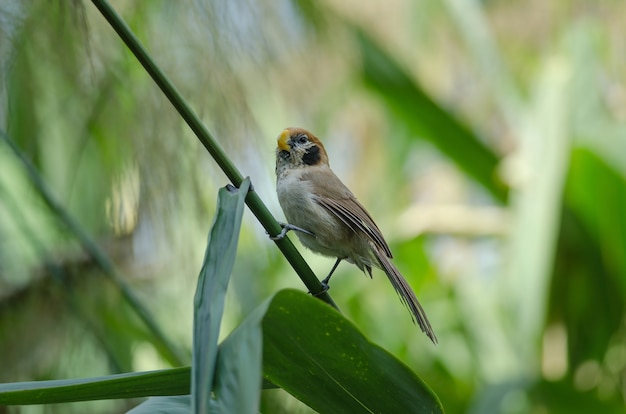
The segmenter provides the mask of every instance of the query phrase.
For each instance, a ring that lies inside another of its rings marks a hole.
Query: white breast
[[[310,227],[314,226],[316,217],[319,213],[318,210],[322,208],[315,203],[313,190],[310,182],[302,180],[303,169],[292,169],[283,172],[277,179],[277,195],[281,206],[289,223],[308,230],[313,231]]]
[[[295,232],[300,240],[307,248],[324,255],[336,257],[342,255],[337,250],[337,242],[345,237],[342,231],[343,227],[337,222],[337,218],[330,213],[316,202],[312,182],[302,179],[303,169],[288,169],[279,174],[277,181],[277,195],[282,209],[289,224],[297,226],[314,233],[318,237],[312,237],[301,232]]]

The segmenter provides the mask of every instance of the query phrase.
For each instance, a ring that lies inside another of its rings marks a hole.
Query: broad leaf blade
[[[329,306],[298,291],[284,290],[275,296],[263,320],[264,344],[264,377],[284,389],[320,413],[377,413],[381,412],[400,413],[410,412],[431,413],[442,413],[443,409],[437,397],[419,377],[388,352],[370,342],[345,318]],[[424,342],[424,347],[431,344]]]
[[[572,152],[572,164],[565,195],[568,206],[574,210],[583,222],[593,238],[600,247],[608,270],[614,275],[625,275],[626,268],[626,222],[623,218],[626,207],[626,178],[600,157],[593,151],[581,148]],[[626,296],[626,277],[616,277],[615,282],[621,286],[622,291]]]
[[[128,414],[187,414],[191,412],[191,399],[189,395],[184,396],[166,397],[154,397],[149,399],[128,412]]]
[[[262,383],[262,355],[263,335],[261,322],[269,304],[268,300],[245,319],[243,323],[220,344],[217,362],[217,366],[213,391],[215,395],[215,402],[219,412],[228,413],[254,414],[258,413]]]
[[[564,220],[555,270],[553,276],[550,320],[563,321],[568,333],[567,356],[569,365],[575,367],[591,360],[603,360],[613,345],[614,337],[623,325],[626,296],[626,223],[623,216],[626,209],[626,179],[620,172],[593,151],[586,148],[576,148],[572,153],[571,163],[564,196],[566,204]]]
[[[190,371],[188,367],[163,370],[112,375],[101,377],[43,381],[24,382],[0,384],[0,405],[13,405],[46,404],[121,398],[134,398],[158,395],[163,396],[189,394],[190,386]]]
[[[213,392],[218,399],[208,401],[205,412],[254,412],[258,405],[258,395],[261,384],[259,358],[262,348],[264,381],[261,388],[281,387],[320,413],[399,412],[442,413],[443,409],[437,397],[419,377],[389,353],[368,341],[349,321],[329,306],[298,291],[287,290],[280,292],[270,301],[257,308],[219,347]],[[189,367],[171,370],[117,375],[99,378],[7,384],[0,385],[0,404],[40,404],[100,399],[185,394],[189,392]],[[156,404],[183,401],[168,399],[152,399],[140,406]],[[260,326],[263,330],[263,343],[260,337]]]
[[[216,217],[209,236],[209,240],[202,269],[200,273],[194,303],[194,324],[192,378],[192,399],[193,413],[207,413],[210,405],[218,348],[217,343],[224,305],[225,296],[235,258],[245,199],[249,189],[250,183],[249,179],[245,179],[238,190],[231,186],[224,187],[219,191]]]

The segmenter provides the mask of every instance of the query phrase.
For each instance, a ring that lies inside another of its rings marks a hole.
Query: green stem
[[[29,245],[37,256],[43,258],[44,266],[46,271],[52,278],[55,282],[60,284],[63,288],[64,292],[69,300],[70,308],[76,317],[82,321],[105,351],[108,357],[113,370],[120,372],[124,370],[124,366],[119,359],[107,340],[106,333],[99,329],[85,313],[80,310],[79,301],[79,296],[76,292],[68,274],[63,268],[54,262],[48,253],[45,243],[41,238],[41,234],[33,229],[24,214],[24,209],[20,207],[18,202],[14,199],[6,188],[0,183],[0,198],[9,212],[10,216],[17,226],[22,235],[29,241]],[[32,289],[40,288],[37,284],[33,284]]]
[[[183,365],[185,359],[182,352],[172,343],[168,340],[166,336],[149,312],[125,281],[108,257],[65,209],[55,197],[37,170],[17,146],[4,132],[0,130],[0,138],[5,141],[16,157],[22,164],[31,182],[51,210],[74,236],[78,239],[82,247],[104,272],[119,288],[124,298],[134,310],[152,333],[156,339],[154,344],[163,356],[174,366]]]
[[[213,136],[186,102],[178,91],[151,58],[146,50],[122,19],[106,0],[91,0],[159,87],[192,130],[220,167],[228,178],[238,188],[243,180],[242,175],[226,154]],[[295,247],[288,238],[276,241],[278,247],[295,270],[307,288],[321,299],[333,306],[337,307],[328,293],[322,293],[324,289],[322,285]],[[269,211],[256,192],[251,189],[246,198],[246,204],[270,235],[276,235],[281,231],[281,227]]]

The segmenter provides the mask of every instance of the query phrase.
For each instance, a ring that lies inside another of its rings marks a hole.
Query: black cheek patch
[[[314,165],[318,164],[321,158],[320,154],[320,150],[318,146],[314,145],[307,149],[305,153],[302,158],[303,163],[307,165]]]

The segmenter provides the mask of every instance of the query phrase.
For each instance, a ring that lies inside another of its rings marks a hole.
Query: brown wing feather
[[[338,218],[356,232],[362,232],[370,239],[372,243],[383,251],[388,257],[392,257],[391,252],[381,232],[369,214],[365,209],[356,199],[350,191],[332,171],[326,167],[321,171],[313,169],[308,173],[303,174],[302,180],[319,183],[316,188],[323,188],[323,193],[316,193],[316,200],[319,204]]]
[[[437,339],[425,313],[415,294],[399,271],[389,259],[392,257],[390,250],[380,231],[364,208],[353,198],[348,198],[337,200],[322,197],[318,197],[317,202],[342,221],[356,232],[361,231],[372,241],[372,249],[378,262],[403,302],[411,312],[413,321],[417,323],[421,330],[436,344]]]
[[[356,199],[352,198],[334,199],[322,197],[318,197],[317,202],[355,231],[361,231],[371,240],[376,247],[380,249],[390,258],[392,257],[391,251],[382,234],[371,217],[360,203]]]

